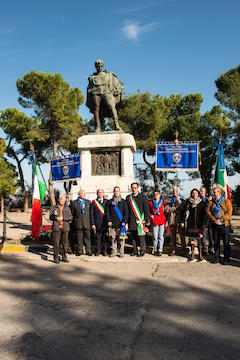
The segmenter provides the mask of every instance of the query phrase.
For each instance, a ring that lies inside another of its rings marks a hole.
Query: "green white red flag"
[[[220,143],[218,146],[218,153],[216,170],[215,177],[215,181],[216,185],[218,185],[223,189],[225,193],[225,197],[229,199],[231,202],[231,197],[229,185],[226,168],[225,165],[224,157],[223,144]]]
[[[31,216],[32,228],[32,237],[36,240],[38,240],[39,236],[39,229],[42,224],[42,214],[41,205],[45,195],[47,188],[47,186],[38,180],[36,161],[35,159],[34,162],[34,188],[33,197],[32,212]]]

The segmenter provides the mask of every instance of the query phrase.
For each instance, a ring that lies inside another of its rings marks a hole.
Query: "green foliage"
[[[149,92],[142,94],[134,94],[124,99],[119,112],[119,117],[121,125],[126,131],[130,131],[134,136],[136,140],[138,148],[143,151],[146,151],[148,155],[154,155],[156,143],[159,140],[174,140],[176,131],[178,129],[181,139],[187,140],[193,140],[198,138],[198,130],[201,118],[200,109],[202,98],[201,94],[192,94],[184,96],[178,95],[172,95],[168,98],[157,95],[152,97],[150,93]]]
[[[5,142],[5,140],[1,138],[0,139],[0,158],[3,157],[3,156],[5,152],[6,147]]]
[[[229,116],[235,121],[240,121],[240,95],[239,97],[240,91],[240,64],[236,68],[232,69],[227,72],[222,74],[215,82],[217,88],[217,92],[215,94],[217,100],[229,110]]]
[[[201,141],[200,148],[201,156],[200,173],[202,181],[204,185],[209,191],[212,185],[215,168],[217,153],[217,146],[220,139],[224,145],[227,143],[230,126],[230,122],[226,115],[223,111],[220,106],[214,106],[210,111],[205,113],[202,117],[199,129],[199,138]]]
[[[0,139],[0,192],[1,196],[6,197],[10,195],[14,195],[16,191],[17,187],[17,180],[15,172],[15,169],[13,165],[7,162],[7,161],[4,157],[4,149],[5,145],[3,139]]]
[[[19,98],[19,103],[25,108],[32,109],[34,112],[34,118],[38,119],[39,123],[39,132],[45,142],[46,148],[50,147],[56,151],[56,147],[59,146],[72,152],[77,152],[77,140],[86,130],[86,126],[84,126],[81,118],[78,113],[78,109],[83,102],[84,98],[79,88],[71,88],[69,84],[64,80],[60,74],[49,74],[42,72],[31,71],[31,72],[25,74],[23,79],[17,79],[17,88],[20,95]]]
[[[7,149],[10,157],[12,152],[9,152],[9,147],[16,148],[11,145],[16,145],[16,142],[19,147],[17,151],[18,154],[26,155],[29,150],[30,143],[34,144],[37,150],[41,150],[43,139],[40,135],[38,130],[39,124],[37,120],[33,118],[28,116],[24,113],[15,108],[9,108],[1,112],[0,121],[1,126],[3,130],[7,136],[8,144]],[[39,151],[39,156],[40,154],[41,151]]]
[[[201,125],[201,120],[200,107],[202,102],[202,98],[201,94],[192,94],[184,96],[178,95],[172,95],[168,98],[157,95],[153,96],[148,92],[142,94],[140,93],[131,95],[124,99],[119,111],[119,122],[123,129],[133,134],[136,141],[138,150],[142,153],[144,162],[150,168],[145,171],[145,178],[148,180],[150,173],[155,187],[161,185],[162,188],[167,182],[167,173],[159,172],[155,172],[155,163],[147,159],[147,155],[154,156],[156,144],[158,140],[173,141],[176,135],[178,129],[181,140],[197,140],[199,135],[199,128]],[[144,170],[141,170],[141,174],[140,179],[143,179]]]
[[[6,151],[7,155],[15,160],[17,164],[20,181],[21,190],[24,201],[24,211],[28,211],[28,202],[27,193],[25,185],[24,174],[22,167],[23,160],[27,158],[27,154],[30,149],[30,143],[34,144],[36,150],[36,154],[39,162],[45,161],[42,150],[43,149],[44,139],[40,134],[38,130],[39,128],[39,124],[38,120],[28,116],[22,112],[15,108],[9,108],[1,112],[0,120],[0,124],[2,128],[6,135],[7,142]]]
[[[240,159],[239,161],[240,153],[240,98],[240,64],[236,68],[232,69],[227,72],[222,74],[215,82],[217,87],[217,91],[215,95],[218,100],[228,111],[228,117],[232,120],[234,125],[232,129],[232,141],[228,149],[230,155],[234,157],[233,162],[233,169],[238,172],[240,172]]]

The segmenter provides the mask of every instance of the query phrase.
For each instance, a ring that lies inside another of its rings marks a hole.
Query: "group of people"
[[[230,253],[230,245],[229,238],[232,209],[231,202],[225,198],[222,189],[218,186],[214,188],[212,197],[207,195],[205,186],[199,190],[193,188],[187,201],[181,195],[177,186],[173,186],[173,194],[165,200],[159,190],[155,189],[152,200],[148,200],[147,196],[140,192],[139,184],[135,182],[131,185],[131,194],[127,196],[126,200],[121,197],[120,188],[116,185],[113,190],[113,197],[109,200],[105,199],[103,189],[98,189],[96,199],[92,201],[86,199],[86,192],[81,189],[76,200],[72,201],[70,194],[59,196],[58,204],[51,208],[50,217],[53,223],[52,228],[52,236],[54,244],[54,262],[59,264],[59,253],[61,244],[62,262],[69,262],[67,255],[69,243],[77,241],[76,256],[82,256],[84,244],[86,255],[92,256],[91,231],[95,233],[96,239],[96,255],[108,256],[108,239],[111,238],[111,250],[110,257],[124,257],[125,240],[129,234],[133,249],[130,256],[144,256],[146,251],[146,233],[152,230],[153,246],[153,254],[160,257],[163,251],[165,231],[169,229],[171,246],[169,256],[175,256],[177,248],[177,236],[179,236],[182,256],[188,257],[189,261],[194,259],[195,247],[198,247],[199,261],[203,261],[204,255],[213,254],[215,263],[220,262],[220,242],[222,238],[224,245],[224,255],[223,264],[229,263]],[[189,255],[186,243],[186,238],[191,250]],[[140,252],[137,251],[140,245]]]

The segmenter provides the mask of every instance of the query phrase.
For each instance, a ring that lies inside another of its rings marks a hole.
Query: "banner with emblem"
[[[74,155],[72,156],[51,160],[51,165],[52,181],[65,181],[76,180],[80,178],[81,177],[80,156],[81,155]]]
[[[199,147],[199,142],[159,142],[156,146],[156,171],[186,171],[191,172],[199,170],[199,163],[198,159]]]

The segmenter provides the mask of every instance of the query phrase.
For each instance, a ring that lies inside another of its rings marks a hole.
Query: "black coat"
[[[55,232],[60,231],[59,223],[57,219],[60,215],[60,211],[58,205],[54,206],[53,206],[50,211],[50,220],[53,221],[52,227],[52,231]],[[62,231],[64,232],[68,232],[70,229],[70,227],[69,222],[72,221],[72,216],[70,208],[66,206],[64,206],[62,215],[63,219],[63,227]],[[58,215],[54,215],[54,210],[56,209],[58,213]]]
[[[184,199],[181,199],[181,204],[176,203],[176,205],[172,206],[171,201],[170,199],[166,201],[166,205],[165,210],[167,216],[167,220],[170,226],[171,225],[181,225],[179,224],[185,221],[183,221],[184,215],[184,209],[186,202]]]
[[[98,231],[102,230],[106,230],[107,226],[106,217],[106,208],[107,200],[104,198],[102,205],[105,211],[105,213],[103,216],[99,211],[93,201],[90,206],[90,220],[91,226],[94,225],[96,226],[96,230]]]
[[[76,230],[81,229],[90,229],[90,207],[91,203],[90,200],[87,200],[85,204],[85,210],[84,215],[81,211],[81,208],[77,201],[78,200],[74,200],[71,205],[71,210],[73,217],[73,223],[74,227]]]
[[[110,200],[107,202],[106,211],[106,217],[107,223],[110,222],[112,222],[112,227],[115,228],[120,228],[123,222],[124,223],[126,224],[128,221],[128,217],[129,215],[127,203],[126,201],[122,199],[118,204],[119,209],[123,217],[122,221],[120,222],[119,218],[114,208],[114,205],[112,204],[112,200]]]
[[[138,193],[138,195],[133,197],[135,200],[142,215],[143,212],[144,214],[144,218],[147,224],[148,222],[149,224],[149,202],[147,197],[141,193]],[[128,195],[126,199],[128,207],[129,215],[128,221],[128,225],[129,229],[133,231],[137,231],[138,225],[137,226],[136,220],[137,220],[135,215],[130,204],[130,199],[129,201],[130,195]]]
[[[193,207],[191,202],[188,199],[185,204],[183,213],[183,217],[182,221],[184,224],[187,215],[188,213],[187,224],[187,230],[192,229],[192,230],[196,229],[203,229],[204,223],[205,225],[206,215],[206,207],[204,201],[202,201],[195,207]]]

